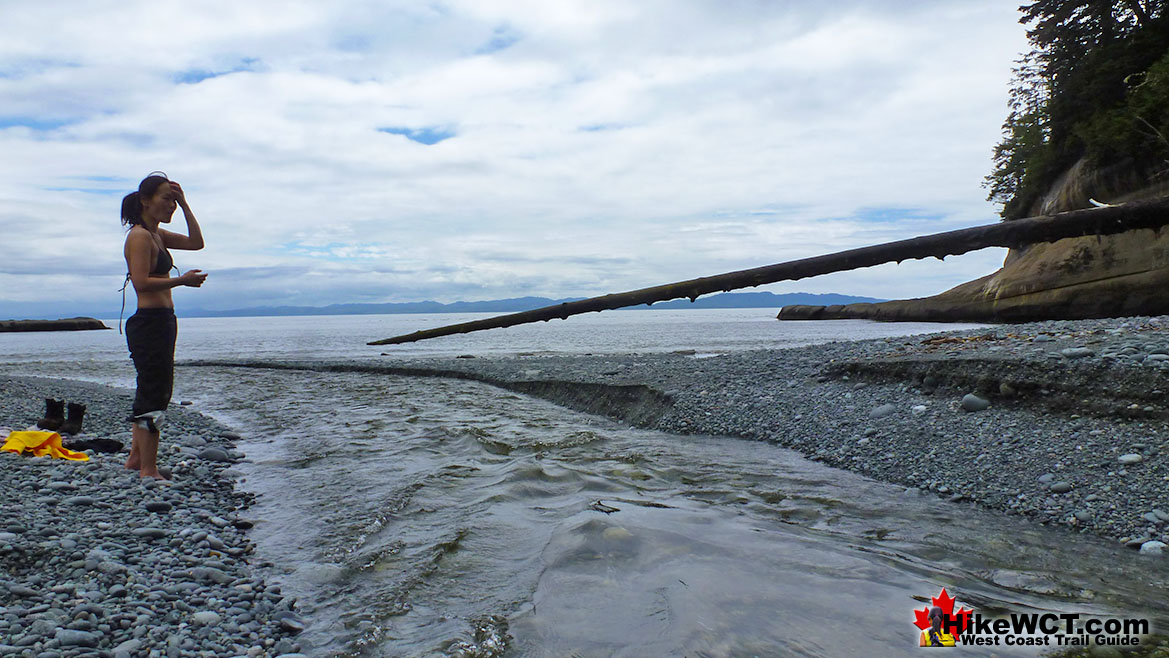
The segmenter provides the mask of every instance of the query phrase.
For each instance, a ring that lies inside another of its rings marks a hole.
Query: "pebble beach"
[[[173,483],[161,484],[122,468],[127,454],[90,453],[89,461],[70,461],[0,452],[0,492],[5,512],[0,522],[0,655],[25,658],[165,656],[171,658],[297,655],[296,634],[304,625],[278,587],[267,585],[248,536],[250,494],[236,490],[232,464],[244,456],[234,448],[239,436],[201,415],[174,408],[168,416],[159,462],[173,472]],[[0,424],[24,430],[43,415],[45,396],[82,402],[88,406],[83,435],[130,441],[124,418],[130,394],[125,390],[57,379],[10,378],[0,380]]]

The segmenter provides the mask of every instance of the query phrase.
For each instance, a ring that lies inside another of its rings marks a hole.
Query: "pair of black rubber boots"
[[[45,416],[36,423],[37,427],[44,430],[73,435],[80,434],[82,430],[82,424],[86,408],[85,404],[73,403],[67,403],[68,417],[65,417],[66,405],[64,401],[51,398],[45,398],[46,408]]]

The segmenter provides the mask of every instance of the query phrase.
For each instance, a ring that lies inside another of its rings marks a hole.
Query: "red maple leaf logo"
[[[957,631],[952,633],[958,642],[958,635],[970,627],[973,611],[962,607],[955,614],[954,609],[955,599],[943,588],[938,596],[931,599],[932,605],[940,607],[944,615],[944,622],[956,619],[959,625]],[[929,612],[930,608],[926,607],[922,609],[915,609],[915,626],[922,630],[930,629]]]

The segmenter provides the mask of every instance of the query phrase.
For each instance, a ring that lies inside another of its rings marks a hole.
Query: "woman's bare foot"
[[[140,478],[151,478],[162,481],[169,481],[172,479],[172,475],[169,469],[163,468],[158,468],[151,471],[140,471]]]
[[[125,467],[131,469],[136,468],[142,478],[151,478],[157,480],[168,480],[167,474],[161,473],[157,465],[157,456],[159,440],[159,434],[137,424],[133,424],[131,429],[132,435],[132,448]]]

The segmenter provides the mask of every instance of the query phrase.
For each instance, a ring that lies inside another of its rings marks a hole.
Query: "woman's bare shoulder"
[[[128,231],[125,243],[128,245],[146,242],[154,242],[148,230],[140,226],[134,226]]]

